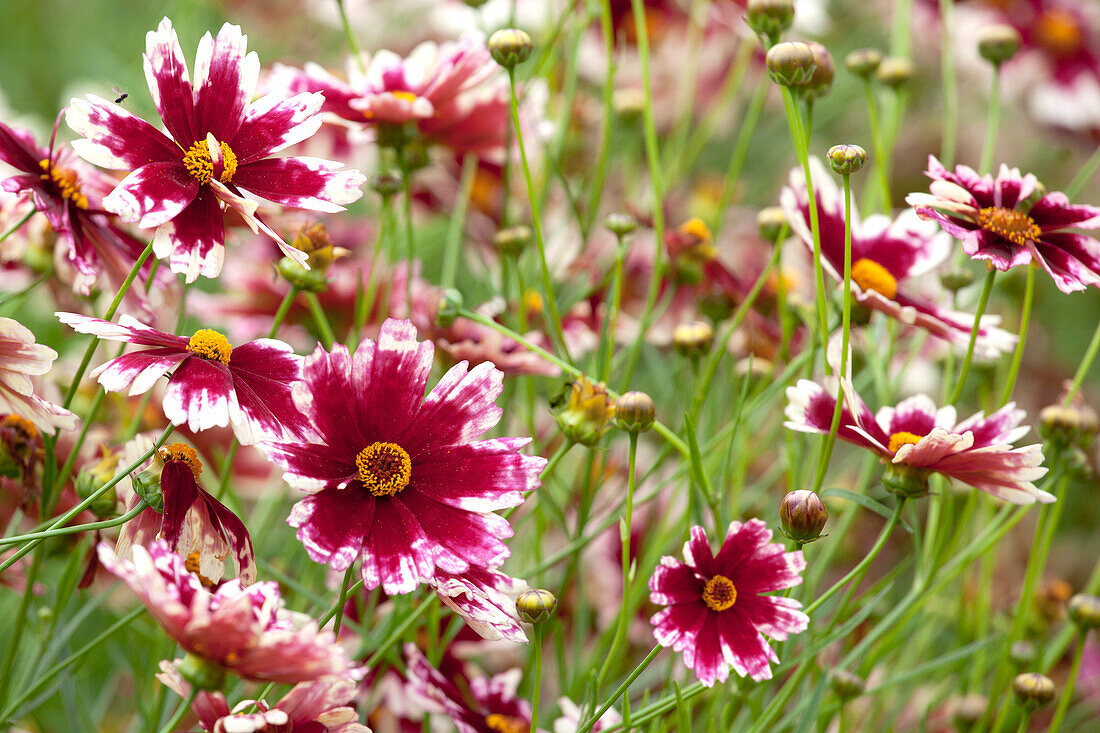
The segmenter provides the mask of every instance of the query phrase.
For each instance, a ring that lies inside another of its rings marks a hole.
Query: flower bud
[[[287,257],[282,257],[278,263],[276,268],[280,276],[289,283],[301,290],[309,292],[321,292],[326,289],[328,282],[324,271],[319,269],[307,269],[297,262]]]
[[[748,0],[745,19],[747,24],[754,32],[763,37],[770,43],[774,44],[782,33],[791,26],[794,16],[794,5],[793,0]]]
[[[472,8],[479,8],[485,4],[488,0],[462,0],[466,5]]]
[[[528,623],[536,624],[546,620],[553,614],[558,600],[550,591],[543,589],[532,589],[523,592],[518,595],[515,602],[516,609],[521,618]]]
[[[1025,673],[1016,676],[1013,683],[1013,689],[1018,701],[1022,706],[1033,709],[1042,707],[1050,703],[1055,698],[1055,687],[1053,682],[1050,678],[1038,673]]]
[[[1013,643],[1010,648],[1009,655],[1010,659],[1017,667],[1022,668],[1029,666],[1037,659],[1037,651],[1034,645],[1030,642],[1022,640]]]
[[[845,59],[845,66],[851,73],[864,79],[869,79],[874,75],[883,59],[882,52],[874,48],[861,48],[853,51],[848,54]]]
[[[887,57],[882,60],[877,69],[876,76],[880,82],[896,90],[910,83],[915,75],[915,68],[912,62],[908,59],[900,57]]]
[[[819,538],[828,518],[828,510],[817,493],[807,490],[797,490],[788,493],[782,501],[779,510],[781,529],[788,538],[801,544],[811,542]]]
[[[815,68],[815,56],[811,46],[803,42],[782,42],[771,47],[766,54],[766,62],[770,75],[774,82],[782,86],[795,87],[806,83],[813,75]]]
[[[555,416],[559,426],[567,439],[585,445],[595,445],[608,429],[615,412],[615,403],[607,393],[603,383],[593,384],[585,375],[570,384],[567,400]]]
[[[816,99],[826,96],[830,90],[835,76],[835,64],[831,55],[825,46],[816,42],[806,42],[813,54],[814,66],[813,72],[804,84],[799,86],[798,92],[808,99]]]
[[[712,326],[705,322],[696,320],[676,326],[673,333],[673,345],[681,355],[693,358],[701,357],[709,351],[713,342],[714,334]]]
[[[607,216],[605,220],[605,227],[619,238],[622,238],[636,230],[638,223],[635,217],[627,213],[612,213]]]
[[[418,135],[418,130],[414,122],[407,122],[403,123],[381,123],[376,126],[376,142],[379,147],[398,149],[407,147]],[[418,167],[415,162],[411,162],[406,154],[406,164],[411,168]]]
[[[1070,598],[1066,606],[1068,617],[1083,631],[1100,627],[1100,597],[1083,594],[1077,594]]]
[[[79,498],[83,500],[90,497],[113,478],[120,459],[120,452],[105,452],[101,459],[93,466],[86,466],[80,470],[75,480],[75,490]],[[117,491],[113,488],[96,499],[87,509],[101,519],[114,514],[117,503]]]
[[[883,483],[890,492],[910,498],[918,498],[929,494],[928,478],[931,472],[927,469],[898,464],[888,463],[882,478]]]
[[[143,499],[148,506],[158,513],[164,513],[164,501],[160,486],[160,471],[154,468],[132,474],[131,482],[134,492]]]
[[[198,690],[212,691],[221,689],[225,681],[226,672],[225,668],[206,659],[189,652],[177,665],[177,669],[182,677]]]
[[[836,669],[830,673],[830,684],[835,694],[840,698],[845,701],[849,700],[862,694],[865,688],[865,682],[862,678],[855,674],[846,670]]]
[[[532,232],[528,226],[519,225],[499,230],[494,237],[494,244],[501,253],[506,255],[517,256],[524,250],[531,240]]]
[[[974,275],[970,270],[951,270],[942,274],[940,278],[941,285],[950,292],[955,293],[972,284],[974,280]]]
[[[619,428],[630,433],[638,433],[648,431],[652,426],[655,419],[655,405],[653,400],[648,394],[638,391],[631,391],[624,394],[615,402],[615,421]]]
[[[459,312],[463,306],[463,296],[459,291],[453,288],[447,288],[440,294],[437,306],[435,321],[437,327],[445,329],[450,327],[456,320]]]
[[[373,176],[370,180],[370,187],[385,199],[387,199],[398,193],[402,190],[402,181],[400,175],[392,171],[388,171]]]
[[[868,155],[866,150],[860,146],[849,144],[832,146],[827,152],[827,157],[834,172],[840,175],[847,175],[859,171],[867,161]]]
[[[1020,48],[1022,41],[1020,33],[1010,25],[998,23],[984,27],[978,32],[978,50],[980,55],[992,64],[997,67],[1014,56]]]
[[[1098,418],[1095,411],[1080,399],[1067,406],[1059,402],[1048,406],[1039,411],[1040,433],[1044,440],[1055,442],[1063,446],[1088,447],[1097,433]]]
[[[787,227],[787,220],[783,210],[779,207],[772,206],[761,209],[756,218],[757,227],[762,238],[773,243],[777,241]]]
[[[988,699],[981,694],[971,693],[953,701],[952,708],[953,708],[952,719],[958,729],[962,732],[973,730],[976,725],[981,721],[988,707]]]
[[[532,40],[528,34],[522,30],[511,28],[505,28],[497,31],[491,35],[488,41],[488,48],[493,59],[500,65],[509,69],[527,60],[531,54],[533,46]]]

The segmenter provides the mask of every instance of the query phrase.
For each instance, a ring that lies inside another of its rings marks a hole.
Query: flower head
[[[261,230],[273,238],[287,256],[303,264],[306,255],[289,246],[255,215],[257,203],[242,196],[245,191],[278,204],[328,212],[343,211],[343,205],[359,199],[364,178],[358,171],[336,171],[342,164],[315,158],[298,157],[274,158],[270,155],[314,135],[320,124],[321,94],[300,94],[288,99],[273,94],[252,101],[260,67],[257,55],[245,52],[247,39],[238,25],[224,24],[215,39],[207,33],[199,43],[193,86],[172,22],[166,18],[147,35],[144,65],[152,97],[167,130],[167,135],[124,109],[96,96],[72,100],[65,120],[83,138],[72,145],[88,161],[109,169],[132,171],[103,201],[103,207],[144,228],[159,228],[153,247],[158,257],[168,257],[172,271],[186,274],[187,281],[219,275],[224,257],[223,206],[238,212],[253,231]]]
[[[500,565],[510,552],[501,540],[513,534],[507,520],[491,512],[521,504],[524,492],[537,488],[544,459],[518,453],[530,439],[513,438],[475,439],[498,422],[503,411],[494,403],[502,388],[502,374],[487,362],[470,369],[465,361],[451,368],[425,398],[425,390],[434,352],[431,342],[419,342],[412,322],[391,320],[382,324],[377,341],[364,339],[353,356],[342,344],[327,352],[319,348],[304,361],[303,380],[294,387],[294,400],[319,435],[320,443],[266,441],[261,447],[284,472],[284,479],[294,487],[313,492],[294,507],[288,520],[313,559],[341,572],[361,557],[363,579],[368,590],[381,585],[387,594],[407,593],[434,577],[437,569],[453,575],[466,573],[473,565],[488,568]]]
[[[139,597],[171,638],[187,651],[246,679],[292,684],[355,671],[331,632],[321,632],[313,620],[285,610],[275,582],[262,582],[245,587],[236,579],[223,584],[212,594],[188,568],[183,558],[172,552],[164,541],[158,539],[147,548],[136,546],[132,549],[132,561],[121,561],[106,542],[98,545],[99,559],[108,570],[126,582]]]
[[[36,343],[34,333],[13,319],[0,317],[0,415],[13,414],[29,420],[41,431],[70,430],[75,428],[77,419],[70,411],[47,401],[36,395],[30,377],[44,375],[50,371],[57,354],[53,349]]]
[[[521,643],[528,642],[516,610],[516,597],[528,588],[526,582],[492,569],[472,565],[465,573],[453,574],[437,568],[434,576],[429,582],[442,602],[464,618],[469,626],[483,638],[489,640],[505,640]]]
[[[683,549],[684,562],[665,555],[650,580],[650,601],[665,607],[651,618],[655,638],[662,645],[684,653],[684,662],[706,687],[726,681],[730,664],[741,677],[750,676],[755,680],[771,679],[770,663],[779,660],[762,635],[784,641],[790,633],[800,633],[808,627],[809,618],[799,610],[802,604],[792,599],[764,594],[800,584],[805,562],[801,551],[786,553],[782,544],[771,542],[772,533],[761,519],[752,519],[745,523],[732,522],[719,553],[713,554],[703,527],[694,526]]]
[[[283,342],[271,339],[258,339],[234,348],[223,334],[209,329],[199,329],[191,337],[177,336],[145,326],[125,315],[116,323],[70,313],[57,313],[58,319],[82,333],[90,333],[104,339],[131,343],[149,348],[132,352],[106,362],[91,372],[106,390],[134,395],[148,391],[160,377],[172,372],[162,402],[165,416],[176,425],[187,424],[192,432],[231,424],[238,439],[243,445],[251,445],[261,438],[304,437],[310,433],[294,405],[291,394],[293,382],[299,378],[302,360]]]
[[[963,242],[963,249],[971,258],[984,260],[1001,272],[1018,265],[1037,264],[1050,275],[1059,289],[1067,293],[1100,284],[1100,241],[1076,230],[1095,231],[1100,228],[1100,208],[1086,205],[1072,205],[1061,191],[1042,194],[1037,180],[1033,174],[1021,175],[1020,170],[1002,165],[996,177],[989,175],[980,176],[971,168],[960,165],[950,172],[931,155],[926,173],[933,180],[928,194],[912,193],[906,199],[920,217],[937,221],[942,229]]]

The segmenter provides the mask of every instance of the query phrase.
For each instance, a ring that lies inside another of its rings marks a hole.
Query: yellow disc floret
[[[1000,236],[1019,246],[1025,246],[1028,241],[1037,241],[1041,235],[1041,230],[1034,220],[1022,212],[1001,207],[988,207],[980,210],[978,217],[978,224],[984,229]]]
[[[202,464],[195,449],[183,443],[169,443],[159,450],[158,454],[162,461],[167,462],[171,460],[175,460],[182,461],[187,464],[193,475],[197,480],[203,469]]]
[[[407,452],[397,444],[386,442],[376,442],[359,452],[356,458],[358,476],[364,487],[374,496],[392,496],[402,491],[409,483],[411,476],[411,460]]]
[[[210,152],[209,146],[206,140],[201,140],[193,144],[184,155],[183,162],[190,175],[201,184],[209,183],[214,171],[214,164]],[[219,142],[222,161],[222,171],[217,179],[223,183],[230,182],[237,169],[238,160],[235,154],[227,143]]]
[[[530,727],[523,719],[513,716],[508,716],[497,713],[493,713],[485,717],[485,725],[491,730],[500,733],[528,733]]]
[[[907,431],[900,431],[891,435],[889,439],[888,448],[890,452],[895,453],[904,445],[911,444],[916,444],[924,437]]]
[[[893,299],[897,292],[897,281],[891,273],[882,265],[872,260],[865,258],[859,258],[851,267],[851,278],[863,291],[872,290],[889,299]]]
[[[53,166],[49,159],[44,159],[39,162],[40,167],[46,172],[41,175],[42,180],[49,180],[56,184],[62,197],[71,201],[79,208],[87,210],[89,205],[87,198],[81,191],[76,173],[70,169]]]
[[[702,596],[703,600],[710,609],[717,611],[723,611],[733,606],[737,598],[737,592],[734,583],[724,576],[717,575],[707,580]]]
[[[211,329],[200,329],[189,339],[187,350],[206,359],[218,361],[226,365],[230,364],[232,349],[229,340],[222,334]]]

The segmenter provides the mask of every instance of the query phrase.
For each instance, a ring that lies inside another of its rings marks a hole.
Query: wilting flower
[[[246,40],[238,25],[224,24],[215,39],[207,33],[200,42],[196,59],[196,84],[192,87],[183,53],[170,20],[165,17],[156,30],[147,34],[144,62],[151,95],[167,129],[168,136],[124,109],[96,96],[72,100],[66,119],[72,129],[85,137],[72,145],[88,161],[109,169],[133,171],[103,201],[104,208],[144,228],[159,228],[153,245],[156,255],[169,258],[172,271],[186,274],[187,281],[219,275],[224,257],[224,229],[221,205],[238,212],[253,231],[261,230],[277,241],[286,255],[303,264],[306,255],[289,246],[255,215],[257,203],[243,197],[242,190],[282,205],[331,212],[343,211],[343,205],[359,199],[364,178],[358,171],[336,172],[341,163],[306,157],[273,158],[269,155],[313,136],[321,123],[319,112],[324,100],[322,94],[303,94],[287,99],[275,94],[252,101],[260,67],[256,53],[245,54]]]
[[[522,504],[524,492],[536,489],[545,459],[519,454],[529,438],[475,439],[498,422],[503,411],[494,403],[502,389],[502,374],[487,362],[470,369],[464,361],[451,368],[425,399],[424,394],[435,351],[430,342],[417,342],[414,324],[390,319],[382,324],[377,342],[364,339],[353,356],[343,344],[328,352],[319,348],[305,360],[303,379],[294,389],[295,402],[320,436],[320,443],[266,442],[261,445],[272,461],[285,469],[284,478],[293,487],[314,492],[295,505],[288,520],[313,559],[341,572],[361,557],[363,581],[369,590],[381,585],[387,594],[407,593],[434,576],[437,568],[452,575],[463,574],[473,566],[496,567],[510,554],[501,540],[513,534],[509,522],[492,511]]]
[[[526,582],[492,569],[472,565],[465,573],[452,574],[438,568],[429,583],[435,590],[441,601],[465,619],[469,626],[487,641],[504,639],[512,642],[525,643],[527,639],[517,614],[515,600],[517,596],[528,588]]]
[[[0,414],[14,414],[30,420],[38,430],[51,432],[57,429],[71,430],[76,427],[77,417],[68,410],[47,401],[36,395],[30,377],[46,374],[50,371],[57,354],[53,349],[36,343],[34,333],[13,319],[0,317]]]
[[[762,594],[796,586],[802,582],[800,574],[806,564],[801,551],[785,552],[783,544],[770,542],[772,533],[762,520],[752,519],[745,523],[733,522],[717,555],[713,554],[704,529],[694,526],[683,548],[684,563],[671,556],[663,556],[650,581],[650,601],[666,607],[652,617],[655,638],[662,645],[684,653],[684,661],[706,687],[727,680],[729,664],[743,677],[747,675],[758,681],[772,678],[769,663],[779,659],[762,634],[784,641],[790,633],[800,633],[808,627],[809,618],[799,610],[802,604],[792,599]]]
[[[10,128],[0,123],[0,159],[19,170],[21,174],[3,180],[3,189],[15,193],[27,192],[36,210],[42,213],[58,236],[65,260],[74,269],[73,291],[87,296],[102,271],[109,285],[114,291],[120,287],[146,246],[112,224],[110,218],[102,209],[102,198],[110,192],[114,182],[77,159],[68,148],[55,149],[52,137],[49,148],[40,148],[28,131]],[[147,313],[152,313],[144,296],[147,287],[134,287],[126,294]],[[146,262],[136,283],[144,286],[152,264]],[[162,286],[168,283],[164,276],[157,279]]]
[[[168,635],[189,653],[222,667],[245,679],[289,684],[320,679],[326,675],[358,674],[331,633],[319,631],[315,621],[303,615],[285,610],[276,583],[269,581],[243,587],[238,578],[223,584],[212,593],[205,588],[198,577],[189,571],[183,559],[171,551],[163,540],[157,540],[148,547],[133,546],[131,561],[121,561],[107,543],[99,543],[98,558],[108,570],[126,582],[140,598]]]
[[[223,560],[231,555],[237,576],[243,585],[254,583],[256,571],[254,551],[248,531],[237,516],[197,483],[202,467],[195,449],[181,443],[172,443],[159,450],[159,456],[164,465],[160,477],[160,489],[163,500],[163,513],[147,508],[122,528],[116,550],[120,557],[127,557],[123,550],[135,544],[149,545],[154,538],[163,538],[170,550],[185,557],[187,566],[208,586],[218,583],[224,572]],[[135,496],[134,507],[140,497]]]
[[[916,326],[958,347],[968,348],[975,316],[940,307],[921,297],[905,292],[906,281],[932,271],[947,259],[951,250],[950,238],[938,232],[933,224],[908,211],[895,219],[876,214],[861,221],[853,204],[851,228],[852,247],[851,264],[852,292],[856,301],[908,325]],[[811,159],[811,168],[818,213],[823,269],[836,281],[843,282],[844,262],[844,200],[832,176],[827,175],[817,159]],[[813,244],[804,171],[798,167],[791,172],[789,186],[783,189],[780,200],[793,231],[812,253]],[[997,316],[982,316],[974,352],[985,358],[993,358],[1015,346],[1016,336],[994,326],[1001,320]]]
[[[893,408],[883,407],[874,415],[852,388],[849,380],[846,385],[837,438],[876,452],[891,468],[890,481],[899,481],[919,494],[926,490],[926,479],[932,471],[975,487],[1003,500],[1018,504],[1054,502],[1054,496],[1037,488],[1032,482],[1046,473],[1040,444],[1014,448],[1010,445],[1029,431],[1028,426],[1019,427],[1026,414],[1011,402],[987,417],[982,411],[961,422],[957,422],[955,407],[949,406],[938,409],[929,397],[920,395],[906,399]],[[787,389],[786,427],[798,431],[825,434],[829,433],[837,398],[820,385],[808,380],[802,380]]]
[[[1100,208],[1086,205],[1071,205],[1065,194],[1058,192],[1043,193],[1039,183],[1033,174],[1021,175],[1020,170],[1002,165],[996,178],[988,174],[980,176],[971,168],[959,164],[951,173],[934,156],[930,156],[926,175],[933,179],[929,194],[913,193],[905,198],[922,218],[936,220],[945,231],[962,241],[964,251],[974,259],[984,259],[1001,272],[1018,265],[1038,264],[1051,276],[1060,290],[1067,293],[1100,284],[1100,241],[1074,230],[1095,231],[1100,228]]]
[[[515,696],[523,672],[517,668],[492,677],[445,675],[435,668],[413,644],[406,644],[408,688],[428,704],[429,711],[449,715],[460,733],[524,733],[530,729],[531,709],[527,701]]]
[[[231,424],[238,439],[245,446],[264,438],[303,437],[309,433],[292,400],[292,383],[299,378],[302,359],[293,353],[289,345],[273,339],[259,339],[234,348],[223,334],[209,329],[200,329],[190,337],[178,336],[145,326],[125,314],[115,323],[71,313],[56,313],[59,319],[79,332],[93,334],[103,339],[132,343],[150,348],[125,354],[100,365],[91,373],[106,390],[136,395],[149,391],[160,377],[172,371],[162,404],[165,416],[175,425],[186,423],[192,432]]]
[[[325,733],[370,733],[370,729],[359,722],[359,715],[350,705],[358,694],[358,685],[352,676],[333,677],[298,684],[273,706],[269,706],[264,700],[244,699],[231,710],[224,695],[220,692],[198,691],[191,707],[204,731],[216,733],[252,733],[290,731]],[[156,678],[185,700],[190,696],[192,688],[175,667],[163,660]],[[247,712],[255,706],[257,712]]]

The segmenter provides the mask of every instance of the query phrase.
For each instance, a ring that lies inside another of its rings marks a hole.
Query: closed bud
[[[472,8],[479,8],[485,4],[488,0],[462,0],[466,5]]]
[[[459,312],[463,306],[463,296],[459,291],[453,288],[447,288],[440,294],[436,312],[435,325],[440,328],[446,329],[453,325],[458,316]]]
[[[79,498],[83,500],[88,498],[113,479],[120,457],[118,452],[104,452],[103,456],[95,465],[82,468],[75,479],[75,490]],[[99,518],[105,518],[114,514],[117,503],[117,493],[113,487],[94,500],[88,509]]]
[[[370,187],[385,199],[387,199],[398,193],[402,190],[402,181],[399,174],[390,171],[377,174],[370,179]]]
[[[706,322],[696,320],[676,326],[673,333],[673,345],[681,355],[692,358],[699,358],[708,352],[713,342],[714,334],[712,326]]]
[[[605,220],[605,227],[619,238],[626,236],[636,230],[638,223],[635,217],[627,213],[612,213],[607,216]]]
[[[602,383],[594,384],[585,375],[571,382],[565,404],[561,406],[555,416],[559,426],[567,439],[585,445],[595,445],[606,432],[615,413],[615,404]]]
[[[1100,627],[1100,598],[1091,595],[1077,594],[1070,598],[1066,606],[1068,617],[1083,631]]]
[[[624,394],[615,402],[615,422],[622,430],[633,433],[645,432],[651,428],[655,420],[655,405],[653,400],[648,394],[638,391],[631,391]]]
[[[779,510],[781,529],[788,538],[801,544],[811,542],[819,538],[828,518],[828,510],[817,493],[807,490],[796,490],[787,494],[782,501]]]
[[[516,609],[521,618],[528,623],[536,624],[547,620],[553,614],[558,600],[550,591],[543,589],[531,589],[519,594],[515,602]]]
[[[840,175],[847,175],[859,171],[866,163],[868,156],[867,151],[859,145],[844,144],[831,147],[827,152],[827,157],[834,172]]]
[[[195,654],[189,653],[177,665],[177,669],[182,677],[194,687],[199,690],[212,691],[221,689],[224,685],[226,673],[225,668]]]
[[[800,86],[810,80],[813,75],[815,67],[815,56],[811,46],[803,42],[784,42],[771,46],[766,55],[766,64],[772,79],[781,86],[792,87]]]
[[[959,269],[960,270],[951,270],[942,274],[940,278],[941,285],[948,291],[955,293],[972,284],[974,280],[974,276],[971,271]]]
[[[915,75],[915,67],[910,60],[900,57],[885,57],[879,65],[876,74],[878,81],[894,89],[898,89],[910,83]]]
[[[158,513],[164,513],[164,501],[160,486],[160,472],[156,467],[132,474],[131,482],[133,489],[145,502],[151,508]]]
[[[909,498],[918,498],[929,494],[928,478],[931,472],[927,469],[891,463],[886,466],[882,479],[883,483],[890,492]]]
[[[282,257],[277,266],[277,270],[280,276],[289,283],[301,290],[309,292],[320,292],[326,289],[328,282],[324,271],[320,269],[307,269],[297,262],[287,257]]]
[[[756,218],[757,227],[760,234],[764,239],[775,243],[788,227],[786,216],[780,207],[771,206],[761,209]]]
[[[1022,41],[1020,33],[1012,26],[1005,24],[994,24],[982,28],[978,35],[978,50],[980,55],[992,64],[997,67],[1014,56],[1020,48]]]
[[[499,230],[494,237],[494,245],[503,255],[518,256],[528,245],[532,236],[532,231],[528,226],[519,225]]]
[[[1010,648],[1009,655],[1011,661],[1019,668],[1024,668],[1031,665],[1037,658],[1037,651],[1033,643],[1022,640],[1013,643]]]
[[[830,684],[835,694],[842,700],[847,701],[862,694],[865,688],[865,682],[862,678],[855,674],[846,670],[837,669],[830,672]]]
[[[974,730],[976,725],[981,721],[988,707],[988,699],[982,695],[971,693],[953,701],[952,707],[953,711],[952,718],[960,733],[967,731]]]
[[[1026,708],[1034,709],[1042,707],[1050,703],[1055,698],[1055,686],[1052,680],[1044,675],[1036,673],[1025,673],[1016,676],[1013,683],[1013,690],[1019,703]]]
[[[850,52],[845,59],[845,66],[851,73],[864,79],[869,79],[874,75],[883,59],[882,52],[874,48],[861,48]]]
[[[509,69],[527,60],[531,54],[533,46],[530,36],[522,30],[511,28],[505,28],[497,31],[491,35],[488,41],[488,48],[493,59],[501,66]]]
[[[798,87],[799,94],[808,99],[816,99],[826,96],[830,90],[835,76],[835,63],[830,53],[825,46],[816,42],[806,42],[813,54],[814,70],[806,82]]]
[[[774,44],[782,33],[790,27],[794,18],[794,5],[793,0],[748,0],[745,19],[748,26],[756,33],[766,39],[770,44]]]

